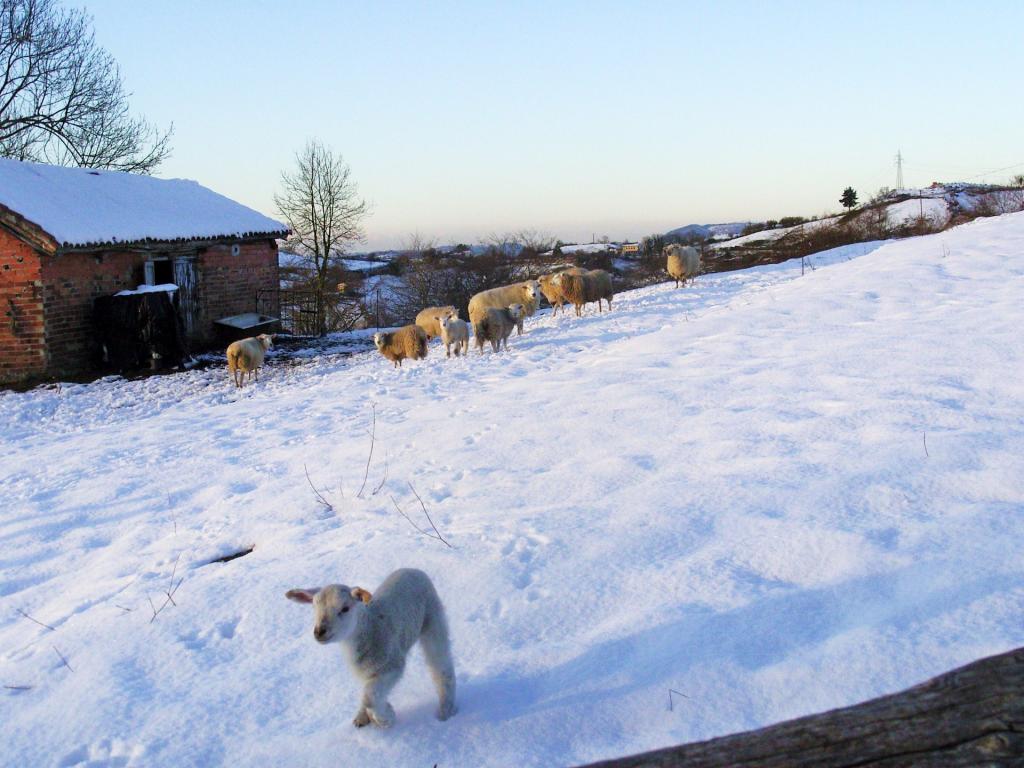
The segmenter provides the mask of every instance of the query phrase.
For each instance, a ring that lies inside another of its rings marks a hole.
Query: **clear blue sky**
[[[863,197],[895,181],[894,154],[902,148],[908,186],[976,176],[992,169],[1019,166],[978,180],[1001,180],[1024,170],[1024,101],[1022,97],[1024,2],[506,2],[318,2],[85,0],[100,42],[119,61],[136,110],[159,125],[175,124],[174,154],[157,175],[191,178],[272,216],[279,178],[308,138],[317,137],[344,156],[372,209],[366,247],[398,246],[412,231],[446,242],[474,240],[492,232],[534,227],[569,240],[588,240],[592,234],[631,239],[684,224],[816,214],[837,209],[841,189],[852,184]]]

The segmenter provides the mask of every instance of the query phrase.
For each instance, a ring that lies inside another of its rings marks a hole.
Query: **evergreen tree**
[[[851,209],[857,205],[857,193],[853,188],[848,186],[844,191],[840,199],[841,204],[848,209]]]

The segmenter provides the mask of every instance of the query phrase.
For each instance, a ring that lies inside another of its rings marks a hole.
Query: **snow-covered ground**
[[[686,290],[663,284],[620,295],[612,313],[533,317],[507,353],[446,360],[435,345],[428,360],[395,370],[375,352],[267,367],[258,384],[237,392],[218,368],[134,381],[118,379],[1,395],[0,624],[0,759],[6,765],[551,766],[577,763],[750,728],[894,691],[962,663],[1024,643],[1024,343],[1024,214],[982,220],[925,238],[850,246],[808,259],[815,268],[801,277],[799,262],[706,276]],[[399,721],[391,731],[352,728],[359,690],[336,647],[315,644],[309,610],[284,600],[284,590],[336,581],[371,589],[401,565],[426,569],[446,603],[454,640],[461,712],[447,723],[435,721],[433,691],[418,651],[392,697]],[[429,531],[413,487],[451,547],[414,531],[395,505]],[[252,546],[252,553],[223,564],[211,560]],[[367,466],[374,407],[377,437]],[[318,503],[305,473],[331,506]]]

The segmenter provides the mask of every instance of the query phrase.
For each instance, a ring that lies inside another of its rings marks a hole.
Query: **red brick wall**
[[[0,381],[12,381],[43,374],[58,376],[91,369],[99,362],[99,351],[92,323],[94,299],[135,287],[145,281],[144,264],[154,253],[116,250],[41,255],[5,230],[0,230],[0,341]],[[277,245],[273,239],[239,242],[239,255],[232,255],[231,243],[200,248],[196,255],[198,318],[196,333],[190,341],[195,349],[216,343],[213,319],[256,310],[256,289],[275,289],[279,286]],[[271,301],[263,310],[277,314],[277,305]]]
[[[144,263],[148,257],[147,253],[126,251],[67,253],[42,257],[46,343],[49,359],[48,374],[58,376],[96,367],[100,361],[100,352],[93,324],[93,304],[97,297],[109,295],[125,289],[132,289],[144,282]]]
[[[44,336],[41,266],[38,252],[5,230],[0,229],[0,382],[9,382],[44,374],[47,363]]]
[[[240,243],[240,253],[236,256],[231,255],[231,244],[211,246],[199,256],[197,263],[199,292],[199,302],[198,343],[211,344],[216,342],[213,321],[222,317],[257,311],[256,296],[258,289],[277,289],[279,285],[277,243],[273,240],[260,240]],[[279,308],[275,299],[265,307],[273,316],[278,316]]]

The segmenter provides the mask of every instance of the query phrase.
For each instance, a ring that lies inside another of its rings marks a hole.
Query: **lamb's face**
[[[383,333],[379,332],[374,334],[373,341],[377,349],[379,350],[383,348],[386,342]]]
[[[514,304],[510,305],[508,309],[510,314],[513,319],[519,319],[523,314],[524,308],[522,304]]]
[[[330,585],[320,590],[313,599],[314,623],[313,635],[317,642],[324,644],[343,641],[350,635],[355,626],[357,613],[354,609],[358,601],[352,594],[350,589],[342,585]]]
[[[452,319],[451,315],[446,315],[440,318],[434,318],[439,320],[440,327],[446,331],[450,328]]]

